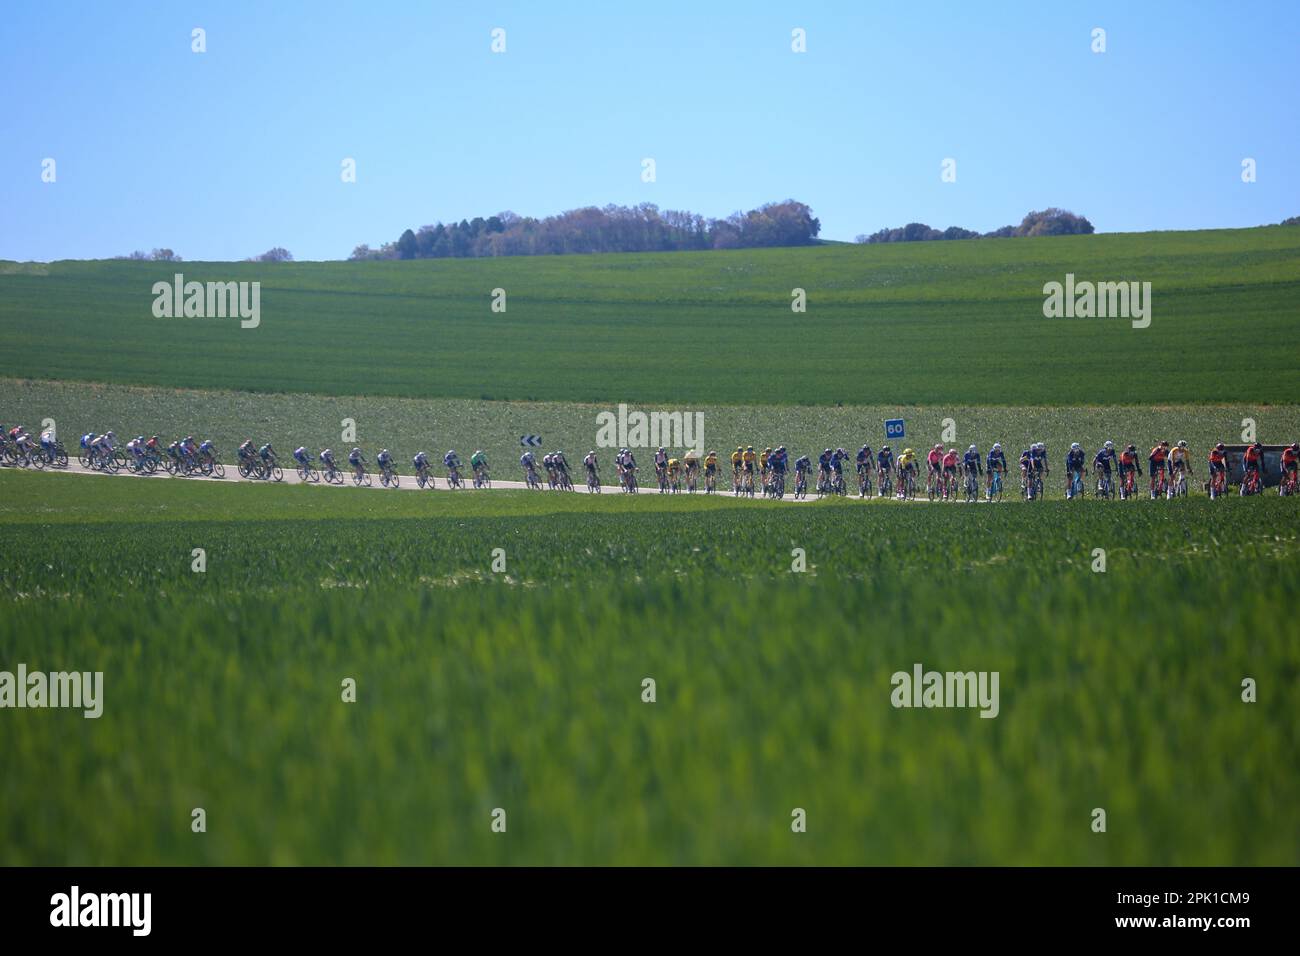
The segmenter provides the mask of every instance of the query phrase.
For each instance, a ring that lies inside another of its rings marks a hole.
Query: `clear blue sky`
[[[786,197],[810,203],[827,238],[841,239],[914,220],[988,230],[1052,204],[1087,215],[1101,231],[1249,226],[1300,214],[1299,3],[1115,2],[904,3],[674,2],[631,3],[267,2],[175,3],[5,0],[0,27],[0,259],[98,258],[166,245],[188,260],[241,259],[281,244],[301,259],[345,258],[355,245],[395,239],[404,228],[510,210],[540,216],[584,205],[645,202],[717,216]],[[808,53],[791,53],[791,29],[806,28]],[[1258,182],[1241,183],[1242,158],[1258,160]],[[191,28],[207,30],[207,53],[191,53]],[[1107,30],[1107,53],[1090,52],[1092,28]],[[657,183],[641,182],[641,158],[657,160]],[[940,162],[957,159],[957,183],[940,182]],[[344,157],[357,160],[357,184],[339,180]],[[507,53],[490,52],[492,28],[506,29]],[[40,182],[45,157],[57,161],[57,183]]]

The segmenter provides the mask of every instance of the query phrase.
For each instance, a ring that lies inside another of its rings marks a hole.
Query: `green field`
[[[722,404],[990,405],[1292,402],[1300,389],[1300,342],[1294,333],[1300,287],[1300,228],[1257,229],[688,253],[390,262],[278,264],[94,262],[0,263],[0,321],[9,355],[22,356],[22,375],[55,379],[255,391],[508,400],[668,403],[675,407]],[[1044,319],[1042,286],[1069,273],[1090,281],[1151,282],[1153,307],[1151,327],[1136,330],[1124,319]],[[190,281],[261,281],[261,325],[243,330],[235,319],[154,319],[152,285],[180,271]],[[792,289],[806,289],[809,311],[796,316],[790,306]],[[507,312],[490,311],[491,292],[506,289]]]
[[[1300,539],[1293,502],[1280,499],[986,507],[737,507],[721,501],[513,494],[412,495],[27,474],[0,472],[4,666],[104,671],[104,716],[92,721],[70,711],[6,711],[0,721],[2,863],[481,863],[1296,864],[1300,835],[1300,747],[1289,690],[1300,671],[1300,651],[1286,622],[1300,599]],[[892,708],[890,675],[920,662],[930,669],[999,671],[1000,713]],[[1259,703],[1240,701],[1242,678],[1258,681]],[[207,810],[207,833],[190,832],[192,808]],[[790,832],[793,808],[808,812],[808,833]],[[1093,808],[1108,810],[1107,833],[1090,830]],[[507,834],[490,832],[495,807],[507,811]],[[341,702],[343,678],[357,680],[357,703]],[[794,547],[807,550],[807,572],[790,570]],[[657,702],[641,702],[643,678],[657,681]],[[1092,572],[1094,548],[1107,549],[1107,572]],[[207,550],[207,571],[190,570],[195,547]],[[505,550],[506,571],[491,572],[492,548]]]
[[[1046,502],[975,507],[830,500],[799,505],[698,496],[406,492],[0,471],[0,669],[104,671],[104,716],[89,720],[70,710],[0,710],[0,864],[948,864],[1295,865],[1300,862],[1300,743],[1291,692],[1299,675],[1300,524],[1292,498],[1189,500],[1059,501],[1068,443],[1189,441],[1199,479],[1209,443],[1300,439],[1300,228],[1242,230],[696,253],[354,263],[0,263],[0,321],[11,362],[0,382],[0,423],[37,429],[50,418],[70,451],[83,431],[213,438],[227,461],[242,439],[346,450],[348,421],[368,454],[487,450],[496,478],[518,479],[519,435],[537,434],[575,461],[597,444],[598,414],[618,407],[702,415],[707,448],[785,444],[794,454],[883,442],[883,419],[904,417],[910,446],[1047,442],[1053,469]],[[234,319],[153,319],[151,285],[178,270],[191,280],[261,280],[261,326],[242,331]],[[1043,319],[1041,287],[1065,277],[1152,282],[1152,326],[1136,330],[1124,319]],[[1000,712],[892,707],[892,673],[924,669],[1000,674]],[[789,311],[794,287],[808,290],[808,313]],[[193,808],[207,811],[207,833],[190,832]],[[496,287],[508,292],[507,313],[488,309]],[[807,811],[807,833],[791,832],[792,809]],[[496,807],[508,812],[507,834],[489,828]],[[343,679],[357,680],[357,702],[340,700]],[[1107,832],[1092,832],[1094,808],[1107,810]],[[657,681],[657,701],[641,701],[643,679]],[[1256,681],[1258,702],[1242,701],[1244,679]]]

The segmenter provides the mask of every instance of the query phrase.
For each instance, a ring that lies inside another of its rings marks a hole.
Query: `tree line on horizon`
[[[792,200],[771,203],[721,219],[710,219],[687,211],[661,210],[653,203],[625,206],[585,207],[542,218],[522,217],[508,211],[484,218],[421,226],[417,232],[407,228],[398,239],[374,249],[364,243],[354,248],[350,260],[452,258],[628,252],[677,251],[812,245],[817,239],[821,224],[806,204]]]
[[[913,222],[901,227],[883,229],[873,234],[856,236],[857,243],[874,243],[952,240],[979,238],[1002,238],[1091,234],[1096,230],[1087,218],[1056,207],[1052,207],[1044,210],[1029,212],[1018,226],[1008,225],[984,234],[955,226],[940,231],[923,223]]]

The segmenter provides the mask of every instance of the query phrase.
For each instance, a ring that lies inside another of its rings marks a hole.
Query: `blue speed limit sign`
[[[904,420],[899,419],[885,421],[885,437],[888,439],[901,439],[905,437],[905,433]]]

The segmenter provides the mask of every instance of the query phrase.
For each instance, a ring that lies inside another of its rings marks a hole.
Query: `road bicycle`
[[[448,487],[453,490],[457,490],[462,489],[463,485],[462,479],[459,473],[458,468],[454,467],[449,467],[447,478]]]
[[[872,496],[873,492],[871,470],[868,466],[862,465],[858,465],[859,487],[859,494],[860,498],[868,498]]]
[[[996,469],[989,472],[986,493],[988,501],[1001,501],[1003,494],[1003,478],[1001,470]]]
[[[1210,478],[1206,485],[1206,489],[1208,496],[1211,500],[1215,500],[1227,494],[1227,467],[1211,470]]]
[[[534,469],[530,467],[526,469],[525,477],[526,481],[526,487],[531,490],[541,490],[541,482],[539,477]]]
[[[473,484],[475,488],[491,488],[491,482],[489,473],[486,466],[480,466],[474,473]]]
[[[321,473],[309,463],[298,462],[296,470],[297,474],[300,480],[306,483],[318,483],[321,479]]]
[[[426,466],[417,468],[416,475],[416,481],[418,489],[433,489],[435,486],[435,479]]]
[[[807,473],[803,470],[796,470],[794,498],[797,500],[805,500],[807,495]]]
[[[1260,471],[1256,469],[1244,471],[1243,479],[1240,489],[1240,496],[1248,496],[1262,493],[1263,488]]]
[[[1293,470],[1284,471],[1279,486],[1279,496],[1285,497],[1290,496],[1294,496],[1300,492],[1300,472]]]
[[[1113,497],[1114,491],[1113,482],[1110,472],[1103,468],[1099,467],[1095,469],[1095,494],[1098,499],[1109,499]]]
[[[716,493],[716,477],[717,479],[716,469],[706,469],[705,476],[705,494],[712,494]]]
[[[1129,468],[1122,473],[1120,487],[1120,499],[1125,500],[1132,499],[1136,494],[1136,468]]]
[[[360,486],[369,487],[372,485],[372,477],[363,464],[359,462],[352,464],[352,479],[355,486],[362,487]]]
[[[688,493],[695,494],[697,490],[698,478],[698,468],[692,465],[687,468],[685,479],[685,486]]]
[[[621,476],[621,482],[624,492],[634,494],[638,493],[639,485],[635,473],[635,467],[628,467],[623,469]]]
[[[1166,473],[1164,469],[1153,470],[1150,476],[1150,497],[1154,499],[1165,496],[1168,489],[1168,481]]]
[[[979,501],[979,493],[977,476],[977,472],[967,468],[965,478],[965,498],[968,503]]]
[[[877,484],[879,497],[887,498],[892,496],[894,485],[892,473],[889,469],[879,467]]]
[[[597,494],[601,493],[601,487],[597,471],[593,468],[587,468],[587,480],[586,484],[588,492]]]
[[[205,476],[221,479],[225,478],[225,472],[224,465],[211,454],[205,453],[200,455],[198,462],[199,471]]]
[[[394,489],[400,488],[400,477],[392,465],[387,465],[380,468],[380,480],[382,486]]]
[[[1167,497],[1171,499],[1175,497],[1185,497],[1187,494],[1187,473],[1185,469],[1181,468],[1176,468],[1172,479],[1169,485],[1167,493]]]
[[[778,472],[773,474],[771,481],[770,493],[770,497],[778,500],[783,499],[785,492],[785,481],[783,473]]]
[[[927,494],[930,501],[934,501],[938,497],[942,496],[942,474],[935,468],[931,467],[928,471],[927,478]]]
[[[1067,486],[1067,499],[1072,499],[1083,496],[1083,485],[1082,472],[1079,470],[1073,470],[1068,473]]]

